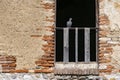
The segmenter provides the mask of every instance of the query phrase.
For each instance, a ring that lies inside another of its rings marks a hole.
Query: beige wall
[[[53,25],[53,22],[49,22],[45,20],[47,19],[51,19],[49,17],[53,15],[52,9],[46,10],[42,4],[48,3],[52,3],[52,0],[51,1],[47,0],[0,0],[0,55],[12,55],[16,57],[17,61],[16,63],[17,65],[16,69],[26,69],[24,68],[28,69],[35,68],[35,61],[41,57],[44,53],[45,52],[41,49],[43,44],[46,44],[46,42],[42,40],[43,35],[50,35],[52,34],[47,27]]]

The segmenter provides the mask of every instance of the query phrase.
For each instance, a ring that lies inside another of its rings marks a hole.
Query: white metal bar
[[[69,28],[64,28],[64,47],[63,51],[64,49],[63,60],[65,62],[69,62]]]
[[[85,42],[85,62],[90,62],[90,28],[85,28],[85,34],[84,32]]]
[[[76,28],[75,31],[75,61],[78,62],[78,28]]]

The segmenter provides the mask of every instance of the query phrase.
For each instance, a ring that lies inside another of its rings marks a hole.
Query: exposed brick
[[[45,26],[49,28],[55,29],[55,28],[54,24],[53,26]]]
[[[38,60],[40,61],[35,61],[36,65],[38,64],[42,64],[43,62],[43,64],[48,62],[45,60]]]
[[[107,73],[107,72],[111,73],[113,71],[110,69],[102,69],[104,70],[99,70],[99,72],[103,72]]]
[[[106,50],[111,50],[112,52],[113,48],[110,47],[106,47]]]
[[[41,57],[50,57],[52,55],[50,54],[45,54]]]
[[[55,32],[55,29],[51,29],[48,31]]]
[[[54,38],[50,37],[43,37],[42,39],[46,41],[54,41]]]
[[[103,60],[104,59],[100,60],[99,59],[99,63],[107,63],[111,62],[111,59],[107,59]]]
[[[55,20],[53,19],[47,19],[44,21],[55,22]]]
[[[47,54],[54,54],[54,51],[43,51]]]
[[[102,35],[98,35],[98,37],[101,37],[99,38],[104,37],[106,37]]]
[[[49,73],[53,72],[53,69],[43,69],[41,70],[35,70],[35,73],[40,73],[41,72],[45,73]]]
[[[49,37],[54,39],[55,38],[54,35],[45,35],[42,37],[48,38]]]
[[[50,18],[54,18],[55,20],[55,15],[51,15],[53,16],[50,16]]]
[[[108,32],[106,31],[99,31],[99,35],[103,36],[107,36]]]
[[[15,67],[11,67],[7,66],[8,67],[2,67],[2,70],[15,70]]]
[[[99,44],[106,44],[108,42],[106,41],[101,41],[100,39]]]
[[[102,47],[98,49],[100,50],[98,51],[105,50],[105,49],[106,48]]]
[[[12,61],[16,62],[16,59],[12,58],[1,58],[0,61]]]
[[[41,60],[53,61],[54,61],[54,58],[41,58]]]
[[[113,69],[115,67],[111,65],[107,65],[107,69]]]
[[[44,63],[46,64],[41,63],[43,64],[37,64],[38,66],[49,67],[53,67],[55,65],[48,63]]]
[[[111,53],[113,51],[111,50],[101,50],[98,52],[103,53]]]
[[[103,57],[99,57],[99,60],[103,60],[104,58]]]
[[[55,42],[48,41],[47,43],[50,45],[55,45]]]
[[[40,28],[36,28],[37,31],[41,31],[43,29]]]
[[[49,62],[47,63],[54,64],[54,61],[47,61]]]
[[[52,57],[56,56],[54,54],[50,54],[51,58]]]
[[[99,0],[99,2],[105,1],[103,0]]]
[[[4,67],[16,67],[16,64],[14,63],[10,64],[1,64],[3,68]]]
[[[31,35],[31,37],[42,37],[42,35]]]
[[[100,53],[99,56],[99,57],[103,57],[104,55],[104,53]]]
[[[8,55],[1,55],[0,58],[0,63],[2,67],[2,71],[4,72],[8,72],[8,70],[15,70],[16,66],[16,58],[14,56]]]
[[[102,25],[109,25],[110,23],[110,22],[107,15],[103,14],[99,16],[99,24]]]
[[[54,9],[55,7],[55,5],[54,4],[46,3],[41,5],[43,5],[43,8],[48,9]]]
[[[43,47],[54,47],[54,45],[52,44],[47,44],[43,45]]]
[[[54,51],[54,48],[48,47],[44,48],[46,47],[42,48],[42,50],[46,51],[44,52],[49,51]]]

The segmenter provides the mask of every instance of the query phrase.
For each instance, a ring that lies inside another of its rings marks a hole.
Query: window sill
[[[90,63],[78,62],[79,63],[71,62],[66,63],[60,62],[56,62],[55,64],[55,68],[54,73],[57,74],[72,74],[85,75],[97,75],[98,73],[98,63],[96,62],[88,62]]]

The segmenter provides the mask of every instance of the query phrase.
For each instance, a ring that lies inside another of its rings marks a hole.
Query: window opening
[[[62,0],[56,0],[56,62],[85,62],[96,61],[96,55],[97,49],[96,51],[97,46],[96,41],[97,35],[96,33],[97,29],[96,24],[96,0]],[[72,19],[72,24],[71,22],[68,26],[67,23],[68,19],[70,22]]]

